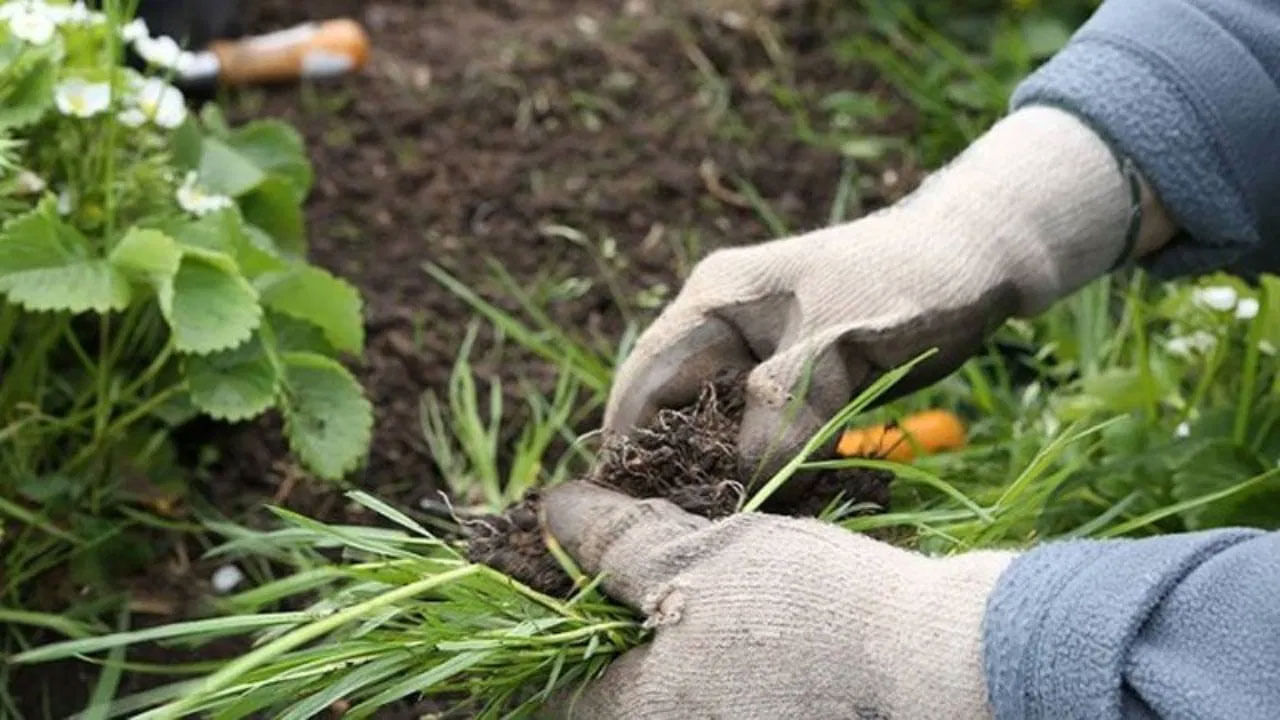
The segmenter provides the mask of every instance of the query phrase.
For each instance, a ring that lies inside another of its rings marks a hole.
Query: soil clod
[[[736,440],[744,408],[744,378],[740,375],[726,375],[706,384],[696,402],[686,408],[661,410],[647,426],[629,434],[608,437],[587,480],[638,498],[665,498],[686,511],[714,519],[731,515],[750,492],[740,470]],[[469,558],[495,568],[542,592],[564,596],[573,590],[573,583],[547,549],[538,520],[539,496],[535,492],[502,514],[469,522]],[[890,472],[864,469],[826,470],[804,478],[805,493],[794,493],[785,500],[775,497],[765,507],[772,513],[815,517],[835,499],[887,508]]]

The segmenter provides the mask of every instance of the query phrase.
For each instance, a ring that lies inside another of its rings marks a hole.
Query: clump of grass
[[[400,530],[325,525],[282,510],[275,510],[288,527],[274,532],[237,531],[222,551],[288,558],[296,573],[225,600],[224,616],[59,643],[18,654],[9,660],[20,664],[86,656],[143,642],[196,644],[230,636],[257,636],[252,649],[201,679],[181,681],[91,707],[98,717],[175,718],[197,713],[232,719],[267,710],[279,718],[306,719],[336,704],[346,708],[343,717],[360,718],[409,697],[437,696],[441,707],[464,708],[481,718],[526,716],[553,693],[597,674],[613,656],[641,642],[645,633],[638,618],[600,595],[595,583],[585,582],[568,600],[541,594],[483,565],[468,562],[456,544],[441,540],[408,516],[361,492],[349,496],[398,526]],[[321,595],[298,611],[263,612],[268,605]],[[333,549],[341,554],[336,563],[325,557]]]
[[[643,642],[647,633],[640,619],[598,592],[600,578],[585,578],[549,537],[545,542],[574,587],[567,599],[546,594],[485,565],[467,561],[464,543],[442,539],[402,512],[360,491],[348,496],[398,527],[394,530],[326,525],[284,510],[274,511],[289,527],[268,533],[223,526],[230,541],[212,552],[219,555],[242,554],[270,558],[293,567],[292,574],[225,600],[220,617],[62,642],[17,654],[10,662],[23,664],[86,656],[108,650],[117,655],[98,661],[111,668],[124,661],[121,648],[142,642],[199,643],[229,636],[255,635],[252,649],[200,679],[183,681],[99,704],[92,710],[102,719],[143,711],[134,717],[155,720],[201,713],[220,718],[241,718],[263,711],[291,720],[308,717],[339,702],[348,718],[369,717],[380,708],[411,698],[438,702],[438,709],[468,712],[479,718],[526,718],[558,692],[570,692],[601,673],[613,657]],[[843,426],[909,372],[914,362],[884,375],[819,432],[796,457],[741,504],[742,511],[760,507],[803,466],[806,457],[831,444]],[[298,610],[268,612],[267,607],[318,596]]]

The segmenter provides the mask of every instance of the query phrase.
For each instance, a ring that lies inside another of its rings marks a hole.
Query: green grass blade
[[[300,623],[315,619],[312,614],[305,612],[278,612],[274,613],[250,614],[183,622],[147,629],[115,633],[105,636],[64,641],[47,645],[17,654],[8,659],[15,664],[30,664],[62,659],[126,645],[150,641],[180,639],[204,639],[244,633],[259,628]]]
[[[83,714],[84,720],[106,720],[109,716],[109,708],[118,689],[123,671],[122,665],[125,654],[125,645],[113,647],[108,654],[107,661],[101,671],[88,705]],[[129,626],[129,615],[127,605],[121,610],[118,625],[121,629]]]
[[[401,671],[416,660],[412,657],[392,656],[371,662],[348,673],[341,679],[287,708],[281,714],[278,720],[305,720],[317,716],[339,700],[356,695],[362,689]]]
[[[848,424],[853,417],[864,410],[907,375],[915,366],[937,351],[929,351],[901,366],[883,374],[826,423],[804,444],[799,452],[779,469],[741,508],[742,512],[756,511],[780,487],[784,484],[817,449],[829,441]]]
[[[1192,509],[1213,503],[1254,487],[1280,474],[1280,468],[1275,468],[1266,472],[1245,480],[1227,488],[1166,506],[1107,529],[1097,535],[1102,538],[1108,538],[1121,536]]]
[[[95,634],[95,628],[85,623],[61,616],[44,613],[0,607],[0,623],[18,625],[24,625],[49,629],[71,638],[84,638]]]
[[[831,469],[862,468],[884,470],[893,473],[896,481],[910,481],[931,487],[945,494],[958,502],[984,522],[991,523],[995,521],[991,514],[954,486],[931,473],[913,466],[888,461],[865,458],[848,458],[846,459],[805,463],[800,469]]]

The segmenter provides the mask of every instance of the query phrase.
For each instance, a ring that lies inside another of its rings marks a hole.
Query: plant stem
[[[1191,398],[1181,414],[1180,421],[1186,421],[1194,410],[1200,406],[1211,387],[1218,370],[1222,363],[1225,355],[1224,349],[1226,342],[1220,339],[1215,345],[1209,358],[1209,362],[1202,373],[1195,387]]]
[[[98,363],[95,383],[97,396],[95,405],[94,440],[93,445],[99,443],[106,429],[110,415],[110,404],[108,400],[110,375],[110,315],[105,313],[99,317],[99,342]]]
[[[1144,317],[1143,294],[1145,276],[1139,274],[1131,285],[1128,294],[1128,301],[1130,312],[1130,322],[1129,327],[1134,339],[1135,360],[1142,388],[1143,407],[1149,422],[1154,422],[1158,415],[1158,405],[1159,399],[1156,395],[1156,387],[1151,374],[1149,349]]]
[[[75,468],[101,450],[106,439],[124,430],[165,403],[184,388],[183,383],[178,383],[156,394],[127,413],[121,416],[108,426],[68,462],[64,468],[71,469]]]
[[[161,371],[172,355],[174,350],[172,341],[167,341],[162,349],[144,371],[122,391],[121,396],[125,398],[130,398],[141,388]]]
[[[1245,341],[1245,353],[1240,390],[1236,405],[1236,412],[1233,425],[1232,439],[1236,445],[1243,446],[1246,439],[1249,416],[1253,405],[1258,368],[1261,338],[1263,331],[1263,321],[1269,316],[1271,300],[1265,282],[1260,289],[1260,310],[1251,320]]]

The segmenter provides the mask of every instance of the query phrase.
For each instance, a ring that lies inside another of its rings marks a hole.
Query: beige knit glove
[[[655,630],[651,643],[624,654],[574,699],[565,698],[552,709],[557,716],[590,720],[764,719],[962,720],[991,717],[981,659],[981,625],[987,597],[1013,554],[989,552],[972,553],[948,559],[932,559],[885,545],[817,521],[749,513],[714,522],[686,513],[665,500],[637,500],[590,484],[571,483],[552,490],[543,498],[548,529],[588,573],[604,573],[604,590],[644,615]]]
[[[700,262],[675,300],[646,331],[620,369],[606,413],[605,429],[620,432],[644,423],[659,407],[691,403],[700,385],[723,368],[749,370],[748,405],[739,443],[748,472],[771,469],[790,456],[816,429],[879,374],[936,347],[939,351],[899,392],[921,386],[954,370],[979,347],[985,333],[1011,315],[1031,315],[1111,268],[1121,258],[1132,215],[1132,186],[1106,144],[1071,114],[1050,107],[1030,107],[1007,117],[901,203],[855,222],[788,239],[716,252]],[[1173,231],[1145,187],[1144,231]],[[801,404],[789,402],[807,388]]]

